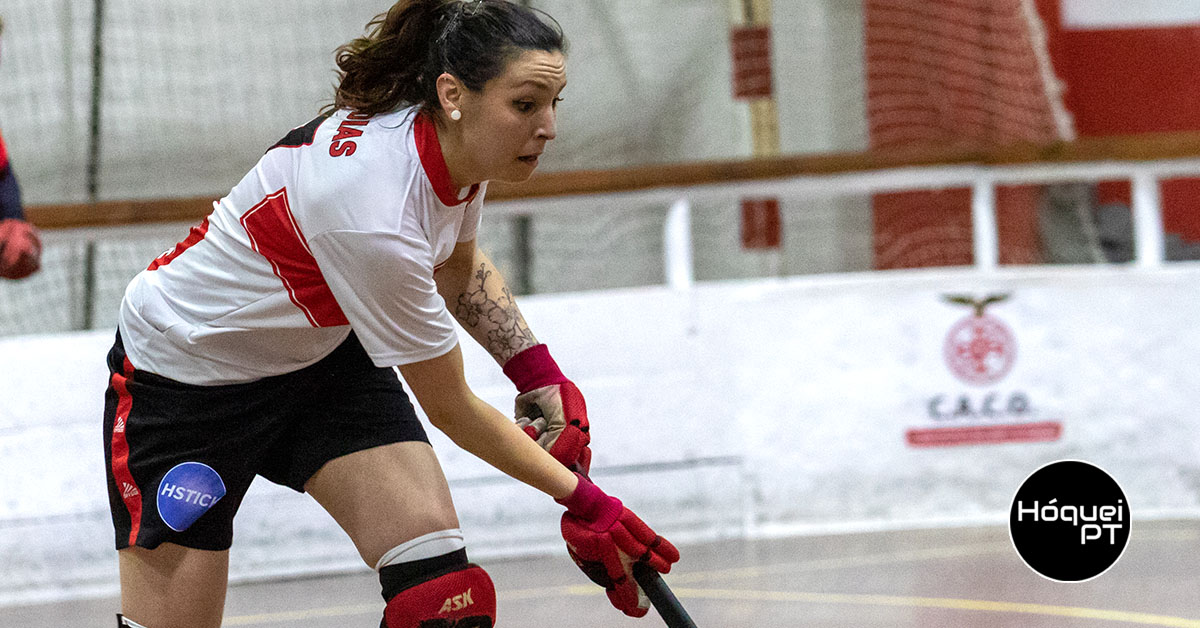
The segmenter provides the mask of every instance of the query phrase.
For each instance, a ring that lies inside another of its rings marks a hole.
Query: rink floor
[[[666,579],[700,628],[763,627],[1004,627],[1147,626],[1200,627],[1200,522],[1194,521],[1135,522],[1128,547],[1116,565],[1100,577],[1084,583],[1064,584],[1043,579],[1020,562],[1003,527],[964,528],[797,537],[681,546],[684,558]],[[662,626],[655,612],[640,620],[628,619],[610,607],[601,591],[586,581],[564,554],[556,557],[481,561],[496,582],[499,598],[499,627],[508,628]],[[230,588],[224,626],[335,628],[378,626],[382,605],[374,573],[365,570],[358,574],[236,585]],[[48,605],[0,608],[0,625],[27,628],[112,628],[118,603],[114,597]]]

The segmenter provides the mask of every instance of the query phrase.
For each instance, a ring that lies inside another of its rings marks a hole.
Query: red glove
[[[543,343],[516,354],[504,364],[503,371],[516,385],[520,394],[516,397],[515,412],[518,425],[556,459],[566,467],[585,474],[589,472],[591,459],[589,425],[584,398],[576,386],[563,375]]]
[[[40,266],[41,244],[34,227],[27,222],[17,219],[0,219],[0,277],[8,279],[22,279],[34,273]]]
[[[557,502],[567,507],[567,512],[562,515],[561,529],[571,557],[589,579],[605,588],[612,605],[631,617],[641,617],[647,614],[651,602],[633,577],[632,566],[635,562],[644,562],[660,573],[669,573],[672,563],[679,561],[679,552],[670,542],[658,535],[617,499],[607,495],[578,472],[579,484],[572,495]]]

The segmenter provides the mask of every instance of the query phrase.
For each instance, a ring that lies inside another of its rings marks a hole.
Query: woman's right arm
[[[567,498],[575,490],[578,480],[574,473],[564,467],[523,432],[513,421],[473,394],[465,380],[461,350],[457,344],[448,353],[435,358],[400,366],[400,371],[431,423],[460,447],[508,475],[557,499]]]

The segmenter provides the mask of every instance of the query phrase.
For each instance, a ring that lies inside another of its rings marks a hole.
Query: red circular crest
[[[944,356],[951,372],[961,380],[973,385],[988,385],[1000,381],[1010,370],[1015,360],[1016,348],[1015,336],[1003,322],[986,315],[970,315],[956,323],[949,332],[944,345]]]

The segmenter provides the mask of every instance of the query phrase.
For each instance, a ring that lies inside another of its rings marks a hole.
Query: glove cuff
[[[522,394],[538,388],[555,384],[565,383],[569,381],[562,373],[560,369],[551,356],[545,344],[539,344],[521,351],[511,358],[503,365],[502,370]]]
[[[585,521],[594,522],[604,519],[611,518],[615,521],[622,511],[623,506],[619,499],[609,496],[584,476],[576,472],[579,481],[575,490],[569,497],[554,500],[567,508],[567,512]]]

